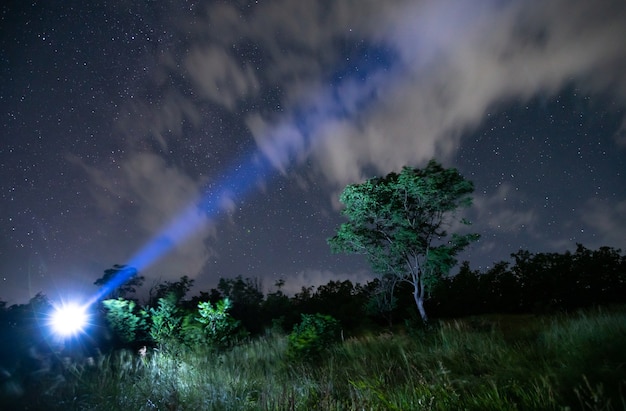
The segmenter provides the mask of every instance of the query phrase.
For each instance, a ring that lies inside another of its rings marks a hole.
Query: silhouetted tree
[[[303,313],[310,314],[315,313],[315,308],[313,298],[315,287],[313,286],[302,286],[299,292],[298,292],[291,298],[293,309],[299,313],[299,315]]]
[[[382,318],[389,329],[393,326],[394,314],[398,304],[398,299],[395,292],[399,279],[396,275],[384,275],[366,284],[365,288],[368,296],[368,301],[366,302],[365,311],[369,315]]]
[[[580,291],[574,297],[582,305],[588,305],[597,304],[600,302],[611,303],[626,302],[626,256],[620,255],[621,250],[608,247],[601,247],[597,250],[592,251],[577,243],[577,250],[572,256],[574,269],[578,274],[576,278],[577,289]]]
[[[576,272],[572,264],[573,260],[571,253],[567,252],[563,254],[553,253],[542,253],[534,254],[526,250],[521,250],[511,255],[516,263],[512,268],[520,284],[520,304],[526,311],[544,312],[566,307],[572,292],[576,292]]]
[[[171,295],[172,300],[177,304],[181,301],[193,286],[195,281],[184,274],[178,281],[173,282],[167,281],[157,284],[150,289],[148,305],[152,307],[156,306],[161,298],[170,298],[169,295]]]
[[[261,284],[258,279],[238,277],[228,279],[222,278],[219,280],[217,288],[223,297],[228,298],[233,305],[229,312],[235,319],[240,320],[243,327],[252,334],[257,334],[263,331],[265,326],[261,309],[261,304],[264,298]]]
[[[347,280],[341,281],[334,281],[330,280],[327,284],[319,286],[312,297],[313,311],[315,312],[329,315],[338,320],[345,329],[353,329],[363,324],[365,317],[363,314],[368,295],[362,287],[353,285],[351,281]]]
[[[108,287],[112,288],[101,297],[104,298],[111,299],[124,298],[129,298],[130,295],[135,293],[138,288],[142,285],[145,279],[143,276],[138,275],[138,271],[134,268],[126,265],[121,265],[115,264],[113,267],[104,271],[104,275],[95,281],[94,284],[99,287]]]
[[[283,293],[282,288],[285,284],[285,280],[281,279],[275,282],[276,290],[267,294],[262,304],[262,308],[264,315],[264,322],[266,325],[270,325],[282,328],[284,331],[288,331],[297,321],[300,317],[299,316],[292,307],[292,304],[288,296]]]
[[[516,313],[521,311],[521,289],[518,277],[509,269],[510,263],[502,261],[497,263],[485,273],[480,276],[480,286],[485,288],[487,292],[484,298],[485,303],[484,308],[484,312]]]
[[[433,301],[431,301],[434,310],[441,316],[456,316],[462,313],[465,315],[473,315],[478,313],[483,304],[481,300],[479,284],[479,272],[471,269],[468,262],[464,261],[461,265],[457,274],[453,276],[447,276],[438,283],[434,291]]]

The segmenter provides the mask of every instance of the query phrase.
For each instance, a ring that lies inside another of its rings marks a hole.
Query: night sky
[[[334,280],[366,281],[372,277],[364,256],[332,255],[326,241],[342,221],[337,197],[345,185],[398,170],[404,165],[423,167],[431,157],[458,170],[475,184],[474,206],[465,213],[482,238],[461,257],[481,270],[523,248],[535,252],[565,252],[580,243],[592,249],[605,245],[626,250],[626,4],[623,0],[463,1],[442,0],[104,1],[5,1],[0,17],[0,300],[21,304],[41,291],[51,298],[87,298],[98,291],[93,282],[115,264],[134,264],[147,277],[146,286],[187,275],[196,280],[195,292],[215,287],[220,277],[259,277],[267,288],[283,277],[288,292]]]

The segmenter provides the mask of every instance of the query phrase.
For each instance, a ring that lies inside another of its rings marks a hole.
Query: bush
[[[136,305],[135,301],[119,298],[117,299],[110,299],[102,301],[103,306],[107,309],[106,317],[112,330],[123,344],[132,344],[140,340],[147,326],[146,321],[146,314],[136,309]]]
[[[317,358],[321,352],[339,340],[340,330],[339,322],[334,318],[330,316],[317,313],[313,315],[307,314],[302,314],[300,323],[295,326],[288,338],[287,354],[289,358],[299,360],[309,360]]]
[[[197,305],[200,316],[195,319],[203,325],[203,331],[206,338],[210,345],[217,348],[224,348],[233,345],[235,341],[240,322],[234,319],[228,312],[232,305],[229,299],[225,298],[215,304],[215,308],[210,302],[201,302]]]
[[[149,331],[149,334],[153,341],[161,348],[165,348],[168,344],[172,344],[178,341],[181,319],[179,315],[179,311],[176,305],[176,296],[173,292],[164,297],[159,299],[157,308],[149,308],[147,312],[152,321]]]

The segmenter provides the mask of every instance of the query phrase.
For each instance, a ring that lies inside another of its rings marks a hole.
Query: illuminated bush
[[[178,309],[176,306],[176,297],[173,293],[167,296],[159,299],[157,308],[151,308],[147,311],[151,319],[149,334],[153,341],[157,343],[162,348],[169,343],[172,343],[178,340],[181,318],[178,313]]]
[[[146,324],[145,313],[135,311],[136,303],[131,300],[126,300],[122,298],[110,299],[102,301],[103,306],[107,309],[106,317],[112,330],[122,343],[129,344],[136,342],[141,334],[146,330]]]
[[[209,302],[200,302],[198,305],[198,313],[201,316],[195,319],[203,325],[202,329],[205,337],[210,345],[221,348],[233,345],[234,341],[240,322],[234,319],[228,312],[231,307],[230,299],[226,298],[215,303],[215,307]]]
[[[339,340],[340,328],[339,322],[331,316],[317,313],[313,315],[307,314],[302,314],[300,323],[295,326],[288,338],[287,356],[292,359],[307,360],[316,358],[324,350]]]

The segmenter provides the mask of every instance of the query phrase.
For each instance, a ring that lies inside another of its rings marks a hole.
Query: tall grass
[[[179,348],[165,352],[153,351],[144,357],[126,351],[100,358],[95,365],[71,365],[64,370],[62,382],[34,397],[12,399],[22,404],[30,403],[29,409],[98,410],[433,410],[626,410],[626,311],[607,312],[595,311],[569,316],[526,319],[519,324],[518,317],[485,317],[441,323],[429,330],[368,336],[346,340],[313,361],[292,362],[286,359],[286,336],[271,334],[223,352]]]

